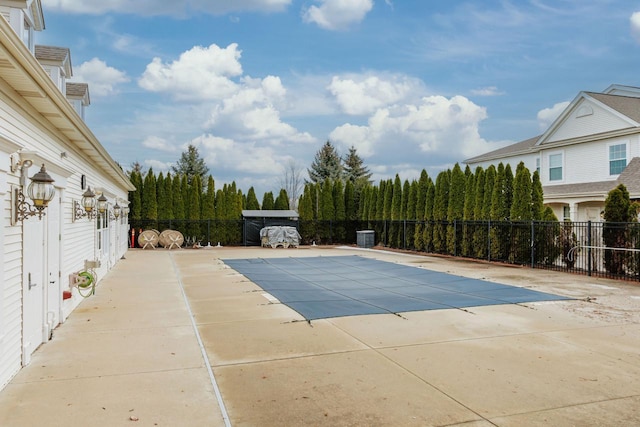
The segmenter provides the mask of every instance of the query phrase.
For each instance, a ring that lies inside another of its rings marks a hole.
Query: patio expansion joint
[[[506,338],[522,336],[546,335],[562,332],[569,332],[583,330],[590,330],[604,328],[614,326],[609,324],[608,326],[596,327],[583,327],[567,328],[519,333],[504,334],[486,335],[474,337],[469,337],[457,339],[432,341],[421,343],[417,343],[394,345],[377,346],[373,349],[384,350],[399,348],[406,348],[429,345],[433,345],[464,342],[471,342],[480,340]],[[574,343],[564,341],[548,335],[548,338],[587,350],[592,350],[585,347],[578,346]],[[605,354],[601,354],[604,356],[611,357]],[[337,328],[342,329],[337,326]]]
[[[189,302],[189,299],[186,293],[178,265],[173,255],[169,254],[174,273],[177,279],[179,288],[183,298],[183,302],[185,305],[189,314],[193,331],[197,339],[204,365],[205,365],[214,393],[217,403],[222,415],[223,421],[226,427],[231,427],[231,422],[219,387],[205,347],[199,332],[198,326],[195,320],[194,315]]]
[[[136,371],[121,373],[117,373],[97,375],[88,375],[64,378],[43,378],[35,380],[21,381],[13,380],[7,387],[14,385],[26,385],[44,383],[61,383],[75,381],[79,381],[91,379],[110,378],[126,377],[130,376],[155,374],[159,373],[193,371],[204,369],[206,368],[202,365],[198,366],[184,367],[183,366],[175,368],[167,369]]]
[[[638,325],[638,323],[633,322],[629,323],[612,325],[607,325],[592,327],[579,328],[556,331],[547,331],[540,333],[548,338],[557,342],[577,348],[585,351],[594,353],[606,358],[629,365],[632,368],[637,368],[637,364],[628,361],[604,352],[595,349],[572,341],[566,340],[556,336],[550,335],[559,332],[581,330],[594,330],[631,325]]]
[[[360,339],[337,325],[331,322],[333,326],[340,330],[351,337],[355,340],[371,350],[390,363],[413,377],[420,382],[440,393],[469,411],[481,419],[492,425],[497,426],[487,418],[449,393],[421,377],[416,373],[392,359],[383,353],[381,348],[375,348]]]
[[[542,414],[553,411],[570,408],[578,408],[587,405],[610,402],[621,401],[628,399],[635,398],[640,398],[640,395],[636,394],[632,394],[632,395],[596,400],[582,402],[543,409],[532,411],[511,413],[492,417],[488,417],[491,419],[506,418],[516,416],[530,415],[537,414]]]
[[[283,357],[276,357],[265,359],[238,362],[214,364],[214,368],[221,368],[252,365],[266,363],[299,360],[321,357],[348,354],[355,354],[365,352],[376,352],[374,348],[367,347],[367,348],[348,350],[317,353]]]

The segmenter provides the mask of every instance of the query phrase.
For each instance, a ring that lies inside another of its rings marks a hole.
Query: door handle
[[[28,273],[28,290],[30,290],[37,285],[36,283],[32,283],[31,278],[31,273]]]

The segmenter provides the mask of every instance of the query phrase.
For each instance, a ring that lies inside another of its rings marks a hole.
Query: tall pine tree
[[[312,164],[308,171],[310,181],[314,183],[321,183],[328,179],[332,181],[341,180],[343,175],[342,161],[337,151],[330,141],[327,141],[323,146],[316,154]]]

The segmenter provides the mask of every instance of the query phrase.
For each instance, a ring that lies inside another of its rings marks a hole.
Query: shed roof
[[[294,210],[242,210],[242,217],[272,218],[298,218],[299,214]]]

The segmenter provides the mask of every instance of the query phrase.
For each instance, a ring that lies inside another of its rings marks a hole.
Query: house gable
[[[616,84],[611,84],[607,89],[602,92],[603,94],[616,95],[631,97],[640,97],[640,88],[638,87],[628,86]]]
[[[615,99],[622,107],[623,103],[632,112],[634,104],[640,107],[640,98],[630,97],[622,97],[614,95],[591,94],[587,92],[581,92],[564,111],[541,137],[536,145],[550,144],[562,141],[571,140],[602,134],[607,134],[632,128],[638,127],[639,123],[628,115],[624,113],[624,109],[612,104]]]

